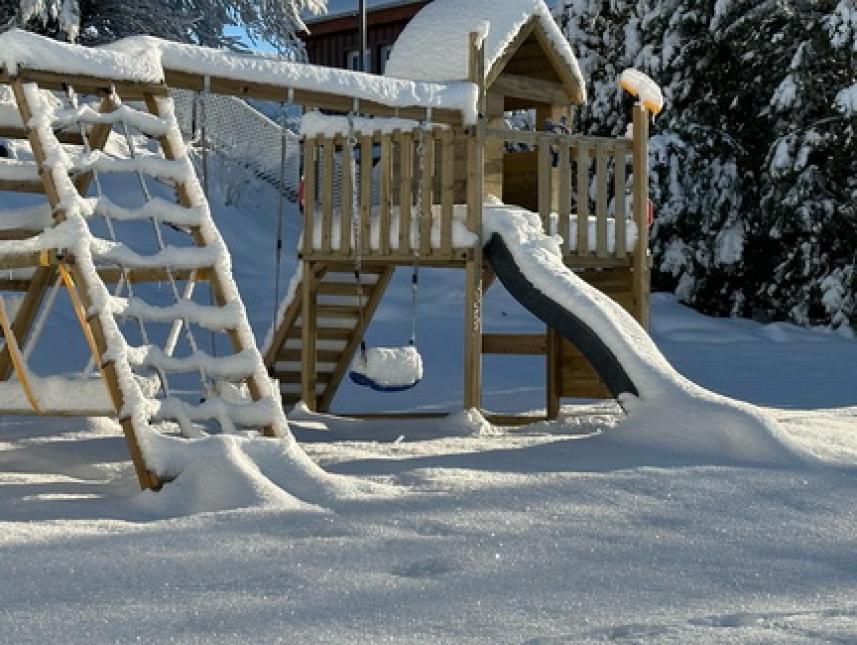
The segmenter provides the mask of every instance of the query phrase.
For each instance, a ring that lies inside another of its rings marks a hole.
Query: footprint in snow
[[[430,557],[417,561],[403,564],[395,568],[391,572],[392,574],[400,577],[415,578],[437,577],[455,570],[460,567],[455,566],[450,560],[439,557]]]

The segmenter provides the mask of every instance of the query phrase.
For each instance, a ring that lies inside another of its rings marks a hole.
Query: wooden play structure
[[[235,66],[194,71],[164,55],[160,77],[129,73],[124,53],[106,51],[96,74],[24,62],[15,69],[0,68],[0,85],[12,88],[18,119],[0,122],[0,138],[28,142],[33,160],[0,159],[0,192],[29,193],[36,201],[24,211],[0,211],[0,291],[22,294],[14,307],[0,299],[0,320],[6,341],[0,354],[0,412],[4,414],[112,415],[121,421],[141,486],[154,489],[177,474],[155,447],[162,438],[250,428],[272,437],[288,431],[282,407],[303,400],[311,410],[328,411],[396,268],[416,265],[464,270],[464,407],[481,408],[483,354],[545,356],[547,416],[556,416],[561,398],[610,396],[582,354],[550,328],[539,334],[485,334],[482,328],[482,299],[495,277],[483,254],[483,204],[494,198],[538,212],[545,230],[562,236],[565,264],[620,303],[644,325],[648,321],[647,110],[635,106],[633,138],[595,138],[554,131],[523,131],[507,129],[503,115],[510,110],[535,110],[537,124],[573,122],[573,109],[586,95],[578,71],[557,54],[541,22],[536,17],[519,28],[507,48],[486,69],[484,41],[476,32],[468,36],[469,82],[474,90],[476,120],[458,105],[387,101],[383,95],[355,98],[326,85],[311,89],[289,76],[297,64],[267,62],[272,72],[256,77]],[[177,129],[169,93],[173,89],[277,101],[361,119],[362,126],[303,137],[304,197],[300,284],[288,295],[267,347],[257,350],[202,189]],[[83,374],[35,375],[27,361],[59,292],[65,293],[93,359]],[[125,173],[141,190],[142,202],[123,203],[103,193],[100,174]],[[200,338],[211,332],[225,335],[233,352],[224,356],[203,349]],[[141,247],[141,224],[155,237]],[[365,126],[367,116],[378,119],[377,127]],[[81,48],[62,44],[71,57]],[[268,375],[280,381],[279,394]]]

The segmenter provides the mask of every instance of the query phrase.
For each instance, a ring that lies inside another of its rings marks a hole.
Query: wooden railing
[[[486,131],[486,139],[513,144],[522,144],[536,151],[537,162],[535,172],[538,210],[545,230],[563,237],[563,253],[584,265],[631,264],[633,255],[646,252],[648,236],[648,197],[647,134],[644,122],[634,138],[605,138],[555,134],[544,132],[491,129]],[[629,249],[627,234],[629,220],[636,224],[637,241],[633,249]],[[595,221],[594,241],[589,236],[591,216]],[[571,232],[571,215],[576,215],[577,231]],[[558,214],[556,228],[551,224],[553,212]]]
[[[464,219],[455,222],[456,178],[464,176],[464,158],[456,159],[456,139],[461,135],[451,128],[437,127],[412,131],[397,130],[391,133],[360,134],[350,140],[344,136],[318,136],[304,140],[304,223],[303,256],[307,259],[353,259],[358,252],[363,259],[410,260],[417,253],[426,262],[438,262],[460,259],[466,251],[456,248],[455,229],[467,226]]]

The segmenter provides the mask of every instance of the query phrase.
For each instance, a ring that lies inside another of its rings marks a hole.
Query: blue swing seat
[[[351,381],[360,386],[367,387],[375,391],[387,393],[400,392],[414,388],[421,380],[421,378],[409,384],[390,386],[380,384],[375,381],[364,374],[354,371],[349,371],[349,377]]]

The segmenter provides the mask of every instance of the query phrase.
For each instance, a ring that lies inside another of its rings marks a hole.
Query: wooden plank
[[[293,329],[300,334],[302,351],[301,368],[301,390],[302,400],[311,411],[316,409],[316,379],[317,373],[316,359],[316,316],[315,307],[316,303],[313,264],[304,260],[303,265],[301,323],[301,327]]]
[[[559,203],[558,207],[559,225],[558,234],[563,238],[563,252],[568,253],[571,247],[570,232],[570,222],[572,207],[572,183],[571,160],[571,150],[564,146],[559,146],[559,170],[558,174],[559,192]]]
[[[24,127],[5,126],[0,126],[0,138],[25,140],[29,137],[27,131]],[[60,143],[74,145],[83,145],[83,138],[81,134],[64,130],[55,131],[55,135]]]
[[[482,338],[482,352],[486,354],[499,355],[545,355],[548,350],[548,342],[546,334],[500,333],[483,333]]]
[[[561,365],[560,344],[560,338],[554,329],[548,328],[546,336],[547,349],[546,364],[546,405],[547,417],[550,419],[556,419],[559,415],[561,391],[561,380],[560,371]]]
[[[329,253],[332,248],[333,200],[334,156],[335,147],[333,141],[319,137],[318,143],[322,150],[321,181],[321,251]]]
[[[649,232],[647,218],[647,208],[649,196],[648,155],[648,134],[649,130],[648,111],[640,105],[635,105],[633,115],[633,165],[634,169],[633,188],[634,199],[633,201],[634,215],[638,231],[638,240],[633,254],[634,264],[634,295],[637,302],[637,319],[644,328],[648,329],[650,314],[650,272],[648,258],[648,250]]]
[[[277,355],[275,363],[288,362],[301,362],[302,358],[302,349],[281,349]],[[322,363],[337,362],[341,356],[341,351],[337,350],[317,349],[316,354],[318,362]]]
[[[36,396],[29,379],[29,371],[20,350],[16,337],[12,331],[10,322],[9,322],[5,305],[5,299],[0,296],[0,326],[2,329],[6,348],[7,346],[13,364],[14,370],[28,402],[34,411],[38,413],[42,412],[37,396]]]
[[[545,80],[530,76],[526,76],[507,72],[498,76],[491,89],[508,97],[525,99],[531,102],[540,102],[552,105],[569,103],[569,97],[561,83],[550,80]]]
[[[482,380],[482,246],[481,242],[484,195],[484,142],[482,130],[484,124],[480,118],[480,124],[471,129],[467,142],[467,207],[468,229],[476,234],[479,241],[465,267],[464,353],[464,382],[463,404],[465,409],[481,408]],[[484,116],[486,103],[485,92],[485,57],[484,44],[477,33],[469,33],[469,57],[468,61],[469,79],[478,85],[478,113]]]
[[[446,254],[451,253],[453,246],[454,193],[455,189],[455,144],[453,131],[442,131],[441,180],[442,191],[441,202],[441,251]]]
[[[411,230],[413,195],[414,161],[414,138],[412,133],[397,130],[394,135],[398,145],[399,155],[398,172],[399,216],[399,235],[398,250],[400,254],[408,254],[412,251],[411,238]],[[383,253],[386,247],[382,247]]]
[[[0,192],[12,192],[36,194],[44,193],[44,187],[41,181],[17,180],[0,179]]]
[[[626,159],[627,149],[623,146],[617,146],[614,171],[614,207],[615,237],[615,256],[619,258],[624,258],[627,256],[626,221],[626,194],[625,190],[626,178]]]
[[[313,326],[316,332],[312,335],[314,340],[344,340],[346,341],[350,339],[353,331],[351,328],[320,328],[316,322]],[[301,322],[300,326],[296,326],[289,331],[288,338],[293,339],[298,338],[303,339],[304,330],[303,317],[303,308],[301,314]]]
[[[485,139],[497,139],[512,143],[521,143],[536,146],[540,141],[544,141],[551,145],[556,145],[568,147],[575,147],[582,143],[592,151],[597,145],[606,145],[608,150],[617,145],[628,145],[632,141],[623,137],[618,138],[585,136],[576,134],[559,134],[540,131],[512,130],[508,129],[486,128],[484,132]]]
[[[163,96],[167,94],[167,87],[160,83],[140,83],[118,79],[109,79],[84,75],[78,75],[28,69],[19,69],[15,78],[22,82],[35,82],[43,89],[59,91],[65,91],[65,87],[72,86],[81,94],[100,95],[109,95],[114,89],[119,96],[138,99],[148,95],[156,95]],[[0,82],[9,83],[10,79]]]
[[[432,251],[432,216],[433,194],[435,159],[435,138],[431,130],[426,130],[423,134],[423,150],[424,156],[422,160],[417,160],[422,170],[420,178],[421,204],[419,240],[420,256],[427,257]]]
[[[552,176],[551,155],[550,146],[546,143],[540,141],[538,149],[538,168],[537,172],[538,200],[538,209],[544,231],[550,233],[551,195],[552,187],[551,182]]]
[[[608,152],[600,144],[597,148],[596,164],[596,257],[604,258],[608,257],[608,229],[607,225],[608,213]]]
[[[589,197],[589,147],[582,143],[576,149],[577,175],[576,209],[577,213],[577,242],[576,255],[585,255],[589,253],[588,235]]]
[[[317,176],[317,145],[315,140],[308,139],[304,141],[304,212],[303,251],[306,255],[313,250],[314,242],[315,211]]]
[[[393,203],[393,140],[392,135],[386,134],[381,137],[381,196],[378,211],[378,233],[380,237],[378,248],[382,255],[390,253],[390,220]]]
[[[373,167],[372,150],[373,144],[371,135],[367,135],[360,138],[361,155],[360,164],[360,245],[360,251],[365,253],[371,249],[371,221],[373,176]]]
[[[342,155],[341,189],[339,250],[341,255],[348,256],[351,250],[351,236],[354,213],[354,149],[347,141],[342,149]]]

